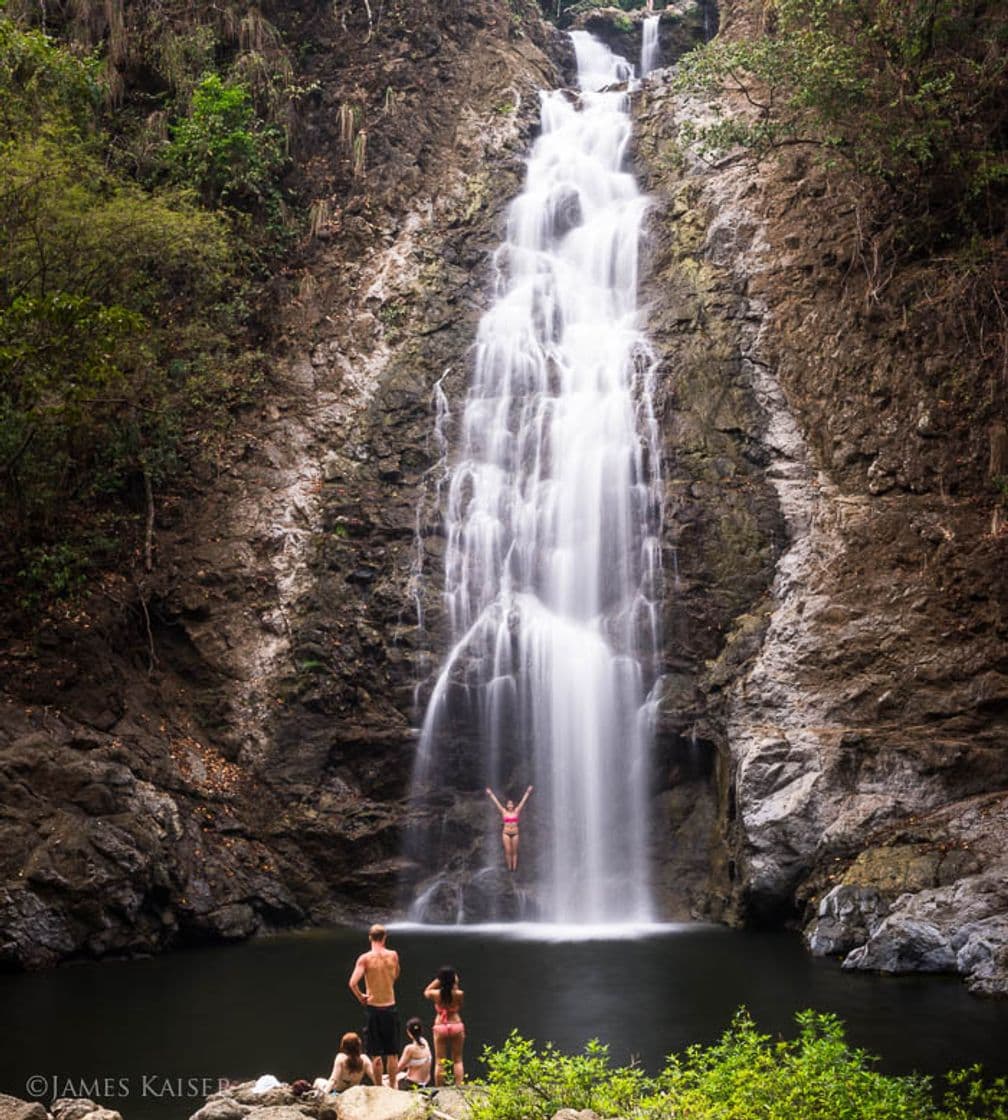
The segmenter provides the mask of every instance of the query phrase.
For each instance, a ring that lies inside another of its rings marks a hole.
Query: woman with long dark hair
[[[462,1053],[465,1036],[465,1027],[460,1015],[464,997],[464,993],[458,985],[458,975],[455,969],[449,966],[445,966],[438,971],[437,977],[424,989],[424,996],[432,1001],[437,1014],[433,1027],[435,1062],[434,1067],[435,1085],[444,1085],[444,1062],[450,1058],[455,1085],[461,1087],[464,1077]]]
[[[407,1089],[413,1086],[424,1087],[430,1082],[432,1055],[430,1047],[423,1035],[422,1023],[419,1018],[413,1017],[408,1020],[405,1027],[408,1040],[399,1059],[397,1081],[397,1087]]]

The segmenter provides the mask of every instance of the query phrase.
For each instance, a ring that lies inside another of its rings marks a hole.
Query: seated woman
[[[446,966],[439,970],[436,978],[425,988],[424,996],[433,1002],[437,1015],[433,1028],[435,1059],[435,1085],[440,1086],[444,1084],[444,1072],[443,1063],[450,1057],[452,1064],[455,1086],[462,1086],[464,1075],[462,1053],[465,1036],[465,1028],[460,1016],[464,994],[458,984],[458,975],[454,968]]]
[[[413,1017],[406,1022],[406,1032],[409,1040],[403,1050],[398,1065],[397,1088],[408,1089],[413,1086],[424,1087],[430,1082],[432,1056],[430,1047],[422,1033],[422,1024],[419,1018]]]
[[[338,1052],[335,1058],[331,1075],[327,1081],[318,1078],[314,1086],[328,1093],[337,1093],[359,1084],[366,1076],[375,1084],[375,1075],[370,1058],[362,1054],[362,1043],[359,1035],[353,1032],[348,1032],[342,1036]]]

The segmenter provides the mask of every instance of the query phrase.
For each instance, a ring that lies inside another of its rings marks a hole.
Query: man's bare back
[[[399,1050],[399,1022],[395,1002],[394,985],[400,974],[398,953],[385,947],[386,932],[383,926],[376,924],[369,931],[370,950],[358,957],[349,981],[349,987],[355,998],[365,1009],[365,1049],[373,1064],[376,1082],[380,1086],[387,1064],[388,1082],[392,1088],[396,1086],[397,1058]],[[360,982],[363,978],[365,990],[361,991]]]
[[[364,1005],[374,1007],[389,1007],[395,1004],[394,984],[400,973],[399,959],[396,951],[386,949],[383,945],[374,944],[372,948],[358,958],[349,985],[358,995],[359,1001]],[[366,993],[360,994],[359,983],[363,977]]]

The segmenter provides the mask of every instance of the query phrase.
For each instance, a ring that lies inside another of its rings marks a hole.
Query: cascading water
[[[428,841],[440,850],[413,853],[429,875],[416,883],[425,898],[441,870],[449,896],[459,873],[475,879],[501,863],[499,818],[483,795],[483,785],[516,798],[529,782],[536,791],[523,819],[520,882],[531,887],[538,917],[551,921],[641,922],[651,916],[647,852],[649,755],[652,739],[650,693],[658,668],[661,581],[659,447],[651,394],[656,362],[637,320],[638,245],[646,201],[623,166],[630,130],[627,94],[607,88],[632,78],[632,67],[587,33],[573,32],[581,96],[557,91],[542,94],[542,131],[528,159],[526,186],[510,207],[506,240],[496,254],[497,296],[479,325],[471,387],[452,434],[454,445],[443,505],[446,536],[444,597],[453,643],[429,699],[414,774],[414,803],[431,805],[450,786],[487,825],[476,866],[461,866],[459,851]],[[425,918],[424,904],[413,906],[413,917]]]
[[[640,78],[645,77],[658,66],[660,49],[659,36],[660,16],[656,15],[645,18],[642,28],[642,42],[640,68]]]

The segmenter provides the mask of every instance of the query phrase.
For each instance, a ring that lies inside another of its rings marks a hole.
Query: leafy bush
[[[94,112],[101,98],[98,81],[99,63],[94,56],[78,57],[58,47],[41,31],[21,29],[0,11],[0,90],[6,94],[0,98],[0,138],[5,138],[41,124],[55,122],[88,131],[93,122]]]
[[[193,346],[213,341],[213,331],[197,317],[225,291],[230,265],[225,229],[219,218],[195,208],[184,196],[168,193],[153,195],[108,173],[72,133],[13,140],[0,149],[0,222],[5,230],[5,251],[0,267],[0,457],[8,514],[20,526],[49,524],[66,498],[89,496],[101,463],[108,484],[108,448],[134,448],[119,464],[119,476],[142,467],[164,429],[162,416],[180,409],[180,394],[168,374],[169,363]]]
[[[549,1120],[560,1108],[591,1109],[603,1116],[629,1116],[637,1100],[647,1092],[651,1082],[636,1068],[611,1069],[607,1048],[595,1040],[588,1043],[583,1055],[565,1056],[549,1044],[542,1050],[513,1030],[500,1050],[487,1049],[483,1056],[488,1069],[487,1095],[475,1095],[472,1100],[473,1120]]]
[[[172,140],[166,155],[166,162],[175,181],[196,187],[207,206],[226,204],[253,211],[276,212],[280,197],[275,174],[284,161],[278,130],[262,123],[256,114],[249,91],[240,84],[224,82],[219,75],[211,74],[203,79],[193,92],[190,115],[172,129]]]
[[[1003,5],[965,4],[957,0],[774,0],[764,33],[750,39],[718,39],[686,57],[676,80],[682,89],[711,92],[726,88],[742,94],[751,112],[687,131],[686,139],[698,140],[707,153],[721,153],[738,144],[760,156],[785,145],[807,144],[889,189],[919,241],[1003,227],[1008,185],[1008,9]]]
[[[0,14],[0,337],[0,563],[21,582],[23,604],[45,595],[72,596],[82,587],[95,551],[88,542],[89,527],[114,508],[108,535],[130,526],[137,503],[152,504],[151,490],[176,470],[180,445],[197,446],[224,421],[228,406],[257,378],[260,360],[243,338],[253,292],[241,264],[268,251],[262,232],[244,240],[241,222],[213,205],[225,201],[261,213],[277,201],[277,136],[258,121],[246,90],[214,79],[204,79],[172,149],[180,181],[192,175],[204,198],[183,185],[142,185],[124,171],[105,119],[96,79],[97,63]]]
[[[687,1120],[711,1117],[780,1120],[829,1117],[836,1120],[923,1120],[930,1108],[929,1083],[924,1077],[889,1077],[872,1070],[865,1052],[848,1047],[841,1024],[835,1016],[805,1011],[796,1016],[800,1031],[796,1040],[776,1042],[759,1032],[749,1015],[740,1011],[721,1040],[708,1048],[691,1046],[680,1059],[673,1057],[658,1081],[657,1100],[663,1097],[673,1101],[677,1115]]]
[[[929,1078],[886,1076],[870,1068],[875,1060],[847,1043],[842,1025],[836,1016],[805,1011],[796,1016],[799,1032],[795,1040],[774,1040],[758,1031],[751,1017],[742,1009],[719,1041],[707,1047],[697,1045],[669,1058],[665,1069],[653,1079],[635,1067],[611,1068],[606,1047],[591,1041],[581,1056],[566,1056],[549,1044],[541,1051],[514,1031],[500,1049],[483,1052],[488,1072],[482,1091],[472,1095],[473,1120],[549,1120],[560,1108],[592,1109],[601,1116],[643,1120],[878,1120],[1004,1120],[1008,1115],[1008,1089],[1002,1079],[986,1085],[978,1068],[951,1074],[944,1099],[936,1104]]]
[[[591,11],[601,7],[617,7],[624,11],[640,10],[646,8],[646,0],[612,0],[608,3],[600,3],[596,0],[540,0],[541,7],[546,16],[561,26],[567,26],[573,18],[579,14]],[[660,1],[655,6],[656,10],[664,6]]]

